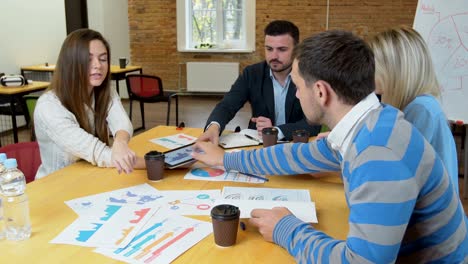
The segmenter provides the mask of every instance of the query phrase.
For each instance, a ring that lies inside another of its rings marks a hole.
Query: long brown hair
[[[109,145],[108,127],[106,121],[107,113],[111,102],[110,95],[110,61],[108,64],[108,68],[106,77],[100,86],[93,88],[95,104],[94,113],[94,119],[95,133],[93,130],[86,112],[86,108],[92,109],[91,98],[88,93],[89,79],[89,48],[91,40],[100,40],[106,48],[109,62],[111,57],[109,44],[99,32],[88,29],[79,29],[69,34],[62,45],[51,84],[51,88],[65,107],[74,114],[81,128],[96,136],[102,141]]]

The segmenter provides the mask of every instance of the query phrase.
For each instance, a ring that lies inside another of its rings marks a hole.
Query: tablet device
[[[196,160],[192,158],[191,154],[193,150],[192,148],[194,144],[194,143],[187,145],[179,148],[168,151],[164,153],[165,157],[165,164],[166,168],[172,169],[186,165],[190,165],[195,162],[196,162]]]

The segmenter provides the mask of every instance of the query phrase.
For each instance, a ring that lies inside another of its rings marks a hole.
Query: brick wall
[[[131,60],[133,64],[142,65],[144,73],[157,75],[162,78],[165,89],[174,90],[178,89],[179,71],[180,66],[181,82],[180,87],[186,87],[185,80],[185,68],[184,63],[188,61],[236,61],[240,62],[241,69],[247,65],[263,60],[263,29],[271,20],[280,19],[290,20],[298,26],[301,32],[301,39],[312,34],[326,29],[327,0],[306,1],[288,0],[256,0],[256,52],[247,54],[217,54],[195,53],[181,53],[177,51],[176,26],[176,0],[129,0],[128,2]],[[330,4],[328,29],[343,29],[350,30],[365,38],[389,27],[400,25],[412,25],[417,4],[417,0],[332,0]]]

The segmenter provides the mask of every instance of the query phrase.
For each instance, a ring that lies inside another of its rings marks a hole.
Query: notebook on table
[[[233,133],[225,134],[221,136],[219,141],[219,145],[225,149],[243,147],[250,146],[254,146],[262,144],[262,140],[260,136],[258,134],[257,130],[251,129],[244,129],[237,133]]]

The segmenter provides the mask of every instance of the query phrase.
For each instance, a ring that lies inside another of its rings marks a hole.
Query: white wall
[[[55,64],[63,41],[66,36],[66,32],[64,0],[49,0],[45,1],[29,0],[2,0],[0,5],[1,13],[0,17],[1,33],[2,37],[0,49],[0,71],[9,74],[20,74],[20,67],[48,62],[48,63]]]
[[[118,62],[119,57],[126,57],[130,59],[129,29],[128,18],[128,5],[127,0],[87,0],[89,28],[99,31],[108,41],[111,47],[111,63],[118,66],[119,60]],[[125,80],[119,82],[119,88],[121,97],[128,98],[128,94],[126,89]],[[115,86],[115,81],[112,81],[112,85]]]

